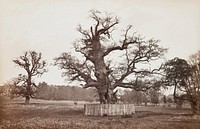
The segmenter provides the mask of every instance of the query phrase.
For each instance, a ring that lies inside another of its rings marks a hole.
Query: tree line
[[[35,96],[34,99],[51,100],[62,100],[81,101],[86,101],[90,102],[99,101],[98,95],[96,89],[92,88],[84,89],[81,87],[75,86],[55,85],[50,85],[45,82],[40,82],[38,85],[37,89],[34,96]],[[153,89],[146,92],[131,90],[124,90],[122,94],[118,94],[118,101],[122,103],[133,103],[137,105],[142,105],[144,102],[146,106],[147,104],[148,103],[155,104],[155,105],[161,102],[162,103],[161,97],[164,96],[157,90],[153,90]],[[18,97],[18,95],[14,93],[15,87],[12,85],[5,85],[0,87],[0,96],[6,96],[12,98]]]
[[[167,96],[166,101],[165,103],[164,99],[166,96],[161,93],[160,90],[151,89],[145,92],[132,90],[125,90],[123,95],[121,97],[121,101],[127,103],[133,103],[137,105],[144,105],[146,106],[150,104],[151,105],[157,105],[161,103],[163,104],[170,103],[170,104],[173,103],[173,97]],[[172,101],[169,100],[171,99]]]
[[[62,86],[54,85],[48,85],[47,83],[43,82],[41,83],[39,83],[35,98],[37,99],[52,100],[65,100],[82,101],[96,101],[97,97],[95,89],[89,88],[91,89],[83,89],[82,87],[74,86],[66,86],[60,85]]]
[[[96,91],[94,88],[84,89],[82,87],[74,86],[56,85],[50,85],[45,82],[40,82],[37,87],[37,88],[34,93],[34,99],[52,100],[64,100],[81,101],[88,101],[90,102],[98,100],[98,95],[97,97]],[[12,99],[13,98],[18,97],[20,96],[14,85],[5,85],[0,87],[0,96],[6,96]]]

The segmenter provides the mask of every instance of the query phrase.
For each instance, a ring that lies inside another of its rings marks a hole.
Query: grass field
[[[23,100],[17,99],[18,100],[13,100],[5,103],[3,107],[3,113],[0,115],[3,115],[0,125],[0,129],[200,129],[200,119],[191,115],[191,109],[185,108],[178,110],[172,107],[170,108],[165,108],[161,106],[154,106],[156,107],[148,106],[147,107],[141,106],[136,106],[136,114],[131,118],[125,118],[120,116],[110,117],[108,116],[104,117],[84,116],[83,111],[83,107],[85,102],[79,102],[75,106],[73,101],[53,101],[35,100],[31,100],[31,104],[27,105],[23,105]]]

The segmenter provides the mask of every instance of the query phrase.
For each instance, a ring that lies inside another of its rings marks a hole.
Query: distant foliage
[[[61,85],[63,86],[57,85],[48,85],[47,83],[43,82],[41,83],[39,83],[37,91],[36,96],[37,99],[52,100],[65,100],[82,101],[95,101],[97,97],[95,89],[89,88],[91,89],[83,89],[82,87],[72,86],[67,86]]]
[[[159,90],[151,89],[147,90],[146,92],[131,90],[132,91],[125,90],[123,96],[122,94],[121,100],[126,103],[126,102],[131,103],[133,103],[137,105],[141,105],[143,104],[147,105],[149,103],[156,105],[160,103],[160,99],[161,93],[160,94]]]
[[[157,105],[159,102],[159,92],[153,89],[149,91],[149,95],[151,103]]]
[[[168,95],[167,102],[169,103],[173,103],[173,98],[169,96]]]
[[[132,91],[125,90],[123,96],[122,94],[121,100],[126,103],[126,102],[131,103],[133,103],[137,105],[142,105],[140,104],[145,103],[146,104],[149,100],[147,95],[146,94],[146,93],[140,91],[130,90]]]

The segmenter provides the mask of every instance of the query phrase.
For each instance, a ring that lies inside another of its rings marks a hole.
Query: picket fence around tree
[[[85,115],[98,116],[109,116],[124,115],[131,115],[135,113],[135,109],[134,104],[85,104],[84,107],[84,113]]]

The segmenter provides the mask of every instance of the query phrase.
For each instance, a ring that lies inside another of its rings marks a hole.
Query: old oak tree
[[[150,80],[148,79],[153,78],[149,76],[156,73],[159,68],[155,69],[151,69],[149,68],[151,61],[153,61],[162,58],[167,50],[163,48],[158,45],[159,40],[152,39],[146,40],[142,37],[138,35],[134,32],[131,34],[132,26],[128,26],[125,30],[121,31],[124,33],[120,37],[119,41],[113,41],[114,31],[119,23],[119,18],[107,13],[102,13],[98,11],[92,10],[90,13],[90,18],[96,23],[89,28],[90,29],[85,29],[80,25],[77,29],[83,37],[74,42],[75,52],[83,56],[76,56],[69,52],[67,53],[62,53],[59,57],[55,58],[55,63],[58,67],[64,71],[63,76],[67,75],[71,81],[81,81],[84,88],[94,87],[97,89],[100,101],[100,103],[111,103],[113,98],[113,94],[115,94],[114,89],[118,87],[131,88],[137,90],[146,90],[152,87],[156,86],[157,81],[154,79]],[[148,75],[147,79],[143,78]]]
[[[13,62],[25,70],[26,74],[25,75],[21,74],[19,74],[19,76],[13,80],[14,83],[12,91],[13,94],[25,97],[25,103],[28,104],[30,99],[30,98],[34,98],[34,96],[36,92],[37,87],[35,83],[33,81],[33,77],[36,76],[40,76],[45,72],[47,72],[46,65],[47,65],[46,61],[42,59],[42,54],[34,51],[27,51],[29,52],[25,52],[24,55],[20,56],[20,57],[13,60]]]

